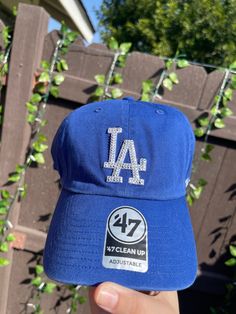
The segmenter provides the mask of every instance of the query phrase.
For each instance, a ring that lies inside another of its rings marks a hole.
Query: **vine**
[[[4,50],[0,52],[0,93],[1,93],[3,86],[3,81],[5,78],[8,72],[8,70],[9,58],[12,45],[12,30],[9,26],[5,26],[2,30],[2,36],[3,40]],[[0,103],[0,128],[3,122],[3,107]]]
[[[146,80],[142,82],[142,86],[141,99],[143,101],[155,101],[157,97],[158,98],[161,99],[162,97],[160,92],[160,88],[166,88],[171,91],[175,85],[179,83],[179,80],[177,74],[173,71],[173,67],[177,67],[177,69],[185,68],[185,67],[189,66],[189,62],[187,60],[183,59],[181,55],[176,55],[176,57],[172,59],[167,59],[164,64],[166,64],[165,65],[162,71],[160,78],[154,86],[154,84],[152,80]]]
[[[228,69],[224,69],[224,78],[220,87],[218,94],[215,96],[213,104],[209,111],[202,114],[200,118],[197,119],[197,126],[194,131],[196,138],[203,138],[203,145],[200,156],[196,162],[193,171],[195,172],[201,160],[207,162],[212,161],[211,153],[214,149],[214,145],[208,143],[208,139],[211,131],[217,129],[221,129],[225,127],[225,118],[233,115],[233,111],[229,107],[229,103],[233,98],[233,90],[236,90],[236,62],[232,63]],[[191,206],[195,200],[199,199],[204,188],[207,184],[207,180],[200,178],[195,186],[193,183],[189,183],[189,188],[187,198],[189,205]]]
[[[13,21],[13,24],[8,26],[4,26],[1,32],[2,37],[3,41],[3,48],[1,52],[0,53],[0,93],[1,93],[3,86],[3,81],[8,73],[9,63],[10,54],[12,46],[12,42],[13,32],[15,21]],[[3,121],[4,109],[2,104],[0,104],[0,128],[1,128]],[[17,10],[16,6],[12,6],[12,13],[13,17],[17,17]]]
[[[197,120],[197,126],[194,131],[196,138],[202,138],[203,144],[200,155],[194,163],[193,166],[193,172],[196,172],[200,161],[205,161],[207,162],[212,161],[211,153],[214,149],[214,145],[208,143],[208,141],[211,131],[217,129],[221,129],[225,127],[225,118],[232,116],[233,112],[229,107],[229,103],[233,98],[233,91],[236,90],[236,61],[224,70],[224,78],[217,94],[214,98],[213,104],[209,111],[203,113]],[[159,80],[155,86],[152,80],[147,80],[142,82],[142,91],[141,100],[146,101],[154,101],[158,98],[162,98],[159,92],[160,87],[167,88],[168,90],[172,90],[174,84],[178,84],[179,82],[176,72],[168,72],[175,62],[177,64],[177,68],[185,67],[192,63],[185,60],[179,60],[175,59],[168,59],[165,63],[165,67],[162,72]],[[224,304],[218,308],[210,307],[211,314],[233,314],[235,311],[236,284],[235,286],[236,274],[236,246],[231,243],[229,246],[229,252],[231,256],[225,263],[226,266],[235,268],[230,282],[226,286],[226,293],[224,299]],[[186,198],[189,205],[192,206],[195,201],[199,199],[207,183],[206,179],[200,178],[195,185],[191,181],[188,186],[187,196]],[[202,64],[198,64],[196,65],[203,66]]]
[[[99,74],[95,75],[95,79],[98,84],[98,86],[95,91],[92,95],[92,100],[97,101],[103,99],[108,99],[110,98],[115,99],[121,97],[123,93],[120,88],[113,88],[115,87],[109,88],[115,84],[122,84],[123,80],[122,74],[117,71],[116,68],[121,68],[125,67],[127,55],[131,47],[131,43],[122,43],[119,45],[117,41],[112,37],[108,43],[108,47],[114,54],[113,60],[107,75]]]
[[[28,152],[24,164],[17,164],[14,171],[8,177],[8,183],[16,184],[15,192],[12,195],[6,188],[0,191],[1,196],[0,205],[0,252],[2,256],[0,258],[0,267],[6,266],[11,262],[3,256],[10,249],[10,243],[15,240],[15,235],[8,230],[14,227],[9,219],[9,216],[13,209],[15,202],[26,196],[27,190],[27,186],[24,182],[25,173],[32,163],[41,164],[45,163],[44,154],[48,147],[46,136],[42,133],[42,129],[47,123],[44,117],[49,96],[51,95],[55,97],[59,97],[59,85],[65,80],[62,72],[68,70],[68,66],[66,61],[63,57],[68,50],[69,46],[74,42],[78,35],[77,33],[70,31],[64,23],[62,23],[59,38],[56,45],[51,62],[44,60],[40,63],[43,70],[40,74],[36,74],[36,80],[32,96],[26,104],[27,110],[27,121],[31,127],[31,134]],[[57,286],[57,284],[46,279],[42,265],[38,263],[35,268],[35,276],[31,281],[33,290],[31,298],[33,302],[27,302],[26,307],[33,308],[33,313],[42,314],[43,312],[40,302],[42,293],[51,294]],[[9,32],[8,27],[3,30],[6,53],[0,55],[1,67],[1,77],[6,75],[8,68],[7,62],[9,59],[11,44]],[[84,297],[79,295],[78,287],[69,286],[71,301],[71,305],[67,313],[74,313],[76,308],[76,304],[80,304],[85,301]],[[55,68],[58,73],[54,75]]]
[[[232,63],[228,69],[224,69],[225,73],[223,81],[218,94],[215,96],[213,105],[209,112],[203,114],[197,121],[197,126],[194,131],[195,136],[199,138],[203,137],[204,148],[202,148],[200,157],[193,166],[193,172],[195,172],[200,160],[211,161],[212,159],[210,154],[214,148],[214,146],[208,143],[208,138],[212,130],[225,127],[224,119],[234,114],[228,105],[228,102],[232,100],[233,94],[233,90],[236,90],[236,62]],[[178,53],[175,58],[165,58],[165,66],[158,81],[155,86],[152,80],[146,80],[142,82],[142,87],[141,100],[146,101],[154,101],[158,98],[161,99],[160,88],[167,88],[168,90],[172,90],[174,85],[180,83],[177,74],[171,70],[174,66],[177,68],[184,68],[193,62],[183,59]],[[196,184],[190,183],[188,186],[187,201],[190,206],[193,205],[194,201],[200,198],[205,186],[207,185],[207,181],[203,178],[199,178]],[[194,64],[202,66],[202,64],[195,63]],[[213,67],[210,65],[203,65],[206,66]]]

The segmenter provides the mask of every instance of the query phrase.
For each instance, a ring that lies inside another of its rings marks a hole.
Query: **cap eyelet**
[[[100,108],[97,108],[93,111],[96,113],[100,112],[102,108],[98,107]]]
[[[154,111],[158,114],[162,114],[160,115],[164,114],[164,111],[161,109],[157,109]]]

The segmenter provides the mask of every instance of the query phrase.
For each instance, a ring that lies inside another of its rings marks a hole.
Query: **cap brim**
[[[132,199],[127,198],[80,194],[62,190],[50,226],[44,252],[44,267],[47,275],[54,280],[65,283],[85,285],[95,285],[105,281],[112,281],[130,288],[141,290],[180,290],[186,288],[192,284],[196,278],[197,266],[196,250],[193,232],[185,197],[177,199],[164,201]],[[145,217],[148,228],[148,271],[142,272],[106,268],[102,265],[107,218],[112,211],[121,206],[130,206],[136,208]]]

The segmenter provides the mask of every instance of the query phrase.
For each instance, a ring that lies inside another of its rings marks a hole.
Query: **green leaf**
[[[37,83],[35,86],[34,91],[37,91],[38,93],[45,94],[47,90],[47,85],[46,87],[45,83]]]
[[[62,47],[61,50],[61,54],[64,55],[68,53],[68,48],[66,47]]]
[[[35,122],[36,116],[32,114],[28,114],[27,117],[27,122],[32,124],[33,123]]]
[[[66,37],[63,41],[63,46],[68,48],[71,43],[71,41]]]
[[[61,23],[60,33],[61,31],[62,34],[66,34],[68,31],[69,30],[67,26],[63,20]]]
[[[16,165],[16,173],[20,174],[24,172],[25,170],[25,165]]]
[[[177,75],[175,72],[171,72],[169,75],[170,80],[175,84],[178,84],[179,82]]]
[[[60,61],[57,61],[56,64],[56,68],[58,72],[62,72],[63,71]]]
[[[198,181],[198,185],[203,187],[206,186],[208,182],[204,179],[202,178],[201,177]]]
[[[174,62],[171,58],[169,61],[168,59],[165,63],[165,66],[168,71],[172,66]]]
[[[6,222],[5,220],[0,220],[0,224],[1,228],[3,226],[5,226]]]
[[[202,153],[201,156],[201,160],[209,161],[213,160],[212,159],[210,155],[206,153]]]
[[[39,275],[43,273],[44,271],[44,270],[43,266],[38,264],[37,266],[36,264],[35,271],[37,275]]]
[[[233,111],[229,108],[228,107],[224,107],[220,109],[220,113],[222,116],[223,117],[227,117],[233,115]]]
[[[0,215],[5,215],[6,214],[8,210],[7,211],[7,207],[4,207],[0,206]]]
[[[216,116],[219,112],[220,114],[220,111],[216,106],[215,104],[211,109],[210,111],[213,116]]]
[[[36,93],[34,93],[31,98],[30,101],[31,103],[36,104],[34,103],[39,103],[40,102],[42,98],[40,94]]]
[[[113,81],[115,84],[119,84],[123,83],[123,78],[121,73],[115,73],[113,77]]]
[[[200,118],[197,120],[200,125],[203,126],[207,126],[209,123],[210,122],[208,118],[206,117],[202,117],[204,118]]]
[[[50,282],[46,284],[43,289],[43,292],[48,293],[49,293],[49,294],[53,292],[53,291],[56,287],[57,285],[54,283]]]
[[[2,207],[6,206],[5,207],[9,205],[9,201],[6,199],[4,199],[0,201],[0,206]]]
[[[206,153],[210,153],[214,148],[214,145],[210,144],[207,144],[204,150],[205,150]]]
[[[42,278],[39,276],[35,277],[35,278],[31,280],[31,284],[37,287],[42,283]]]
[[[62,74],[58,74],[54,76],[53,81],[56,85],[60,85],[64,80],[65,79],[63,75]]]
[[[9,265],[10,261],[9,260],[4,258],[0,258],[0,268],[1,266],[5,266]]]
[[[69,70],[68,69],[68,65],[66,60],[65,59],[61,59],[60,62],[61,68],[65,71]]]
[[[56,86],[52,86],[50,89],[50,94],[56,98],[59,96],[59,88]]]
[[[14,234],[13,233],[9,233],[6,238],[7,243],[8,242],[12,242],[15,241],[16,238]]]
[[[205,130],[201,127],[197,128],[194,130],[195,137],[196,136],[197,137],[201,137],[205,134]]]
[[[236,75],[232,75],[231,80],[231,88],[235,90],[236,88]]]
[[[188,194],[187,195],[186,199],[190,207],[191,205],[192,207],[194,200],[191,196],[192,195]]]
[[[8,177],[8,181],[11,182],[18,182],[19,181],[21,177],[20,174],[16,173],[14,173]]]
[[[236,258],[232,258],[228,259],[225,263],[225,265],[230,266],[231,267],[236,266]]]
[[[192,189],[192,192],[193,194],[195,199],[199,199],[201,194],[203,190],[203,187],[201,186],[196,187],[193,191]]]
[[[142,102],[143,101],[148,101],[146,102],[150,101],[150,95],[147,93],[143,93],[141,97]]]
[[[42,72],[39,77],[38,80],[40,82],[44,83],[49,82],[50,79],[49,74],[48,72]]]
[[[0,251],[3,252],[8,252],[8,243],[7,242],[3,242],[0,246]]]
[[[99,75],[95,75],[95,77],[94,77],[97,83],[101,85],[105,83],[105,75],[101,74],[102,75],[97,74]]]
[[[225,106],[227,106],[229,101],[226,96],[223,96],[222,98],[222,102],[223,106],[227,107]]]
[[[123,55],[127,54],[129,51],[132,45],[132,43],[128,42],[124,43],[123,43],[120,45],[120,49]]]
[[[235,61],[228,67],[232,70],[236,70],[236,61]]]
[[[5,190],[1,190],[1,195],[3,199],[7,199],[11,196],[10,195],[9,191]]]
[[[40,64],[40,65],[43,69],[48,70],[50,69],[50,65],[49,61],[46,60],[42,60]]]
[[[2,68],[1,71],[1,72],[3,76],[7,74],[8,72],[8,63],[5,63]]]
[[[41,121],[41,126],[44,127],[48,122],[49,121],[45,119]]]
[[[115,88],[111,90],[112,98],[116,99],[117,98],[121,97],[123,94],[123,93],[119,88]]]
[[[46,163],[45,162],[45,161],[44,157],[42,153],[37,153],[33,155],[37,163],[42,164]]]
[[[4,28],[3,26],[2,32],[2,36],[4,44],[4,47],[7,47],[8,43],[9,45],[10,39],[9,41],[10,37],[9,32],[9,28],[10,27],[6,26]]]
[[[112,50],[117,50],[118,48],[118,44],[117,40],[113,37],[111,37],[108,42],[108,47]]]
[[[85,296],[81,296],[81,294],[78,298],[79,305],[80,304],[82,304],[86,303],[87,299]]]
[[[153,80],[146,80],[142,82],[142,89],[144,93],[148,93],[152,91],[154,87],[154,85],[152,81]]]
[[[37,105],[33,105],[32,103],[28,102],[27,101],[26,106],[28,110],[28,112],[33,113],[37,111],[38,109]]]
[[[20,192],[20,196],[23,198],[26,196],[27,192],[27,184],[22,185],[24,186],[18,188],[19,192]]]
[[[40,142],[37,141],[33,143],[32,146],[35,150],[36,151],[41,153],[45,151],[46,149],[47,151],[48,145],[40,143]]]
[[[71,43],[72,43],[77,39],[78,35],[78,33],[76,32],[70,31],[72,32],[68,32],[66,36],[66,37],[70,42]]]
[[[214,103],[217,104],[219,102],[220,98],[219,94],[218,96],[217,94],[214,98]]]
[[[180,68],[184,68],[188,66],[189,66],[189,62],[187,60],[181,59],[177,61],[177,67]]]
[[[169,90],[172,90],[173,86],[173,85],[172,81],[168,78],[165,78],[163,81],[163,86]]]
[[[121,55],[118,57],[118,61],[117,66],[121,68],[125,67],[126,61],[126,56],[125,55]]]
[[[48,140],[46,136],[44,134],[40,133],[39,135],[38,133],[38,141],[41,142],[46,142]]]
[[[224,92],[224,96],[229,100],[232,100],[233,94],[233,90],[231,88],[227,88]]]
[[[224,121],[222,119],[218,118],[214,121],[214,126],[217,128],[224,128],[225,126]]]
[[[229,247],[231,255],[234,257],[236,257],[236,246],[232,245],[229,246]]]
[[[16,17],[18,12],[17,11],[17,7],[14,5],[12,8],[12,14],[15,18]]]
[[[100,86],[98,87],[97,87],[94,93],[96,97],[97,96],[99,97],[102,96],[104,93],[104,88]]]

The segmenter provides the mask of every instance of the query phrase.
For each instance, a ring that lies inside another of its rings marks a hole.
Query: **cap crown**
[[[109,100],[93,103],[82,107],[74,111],[65,118],[58,130],[52,145],[52,154],[54,162],[54,168],[59,171],[63,188],[72,191],[85,194],[94,194],[132,198],[163,200],[179,198],[185,195],[186,183],[190,175],[195,141],[191,126],[185,115],[178,110],[170,106],[123,99],[124,100]]]

